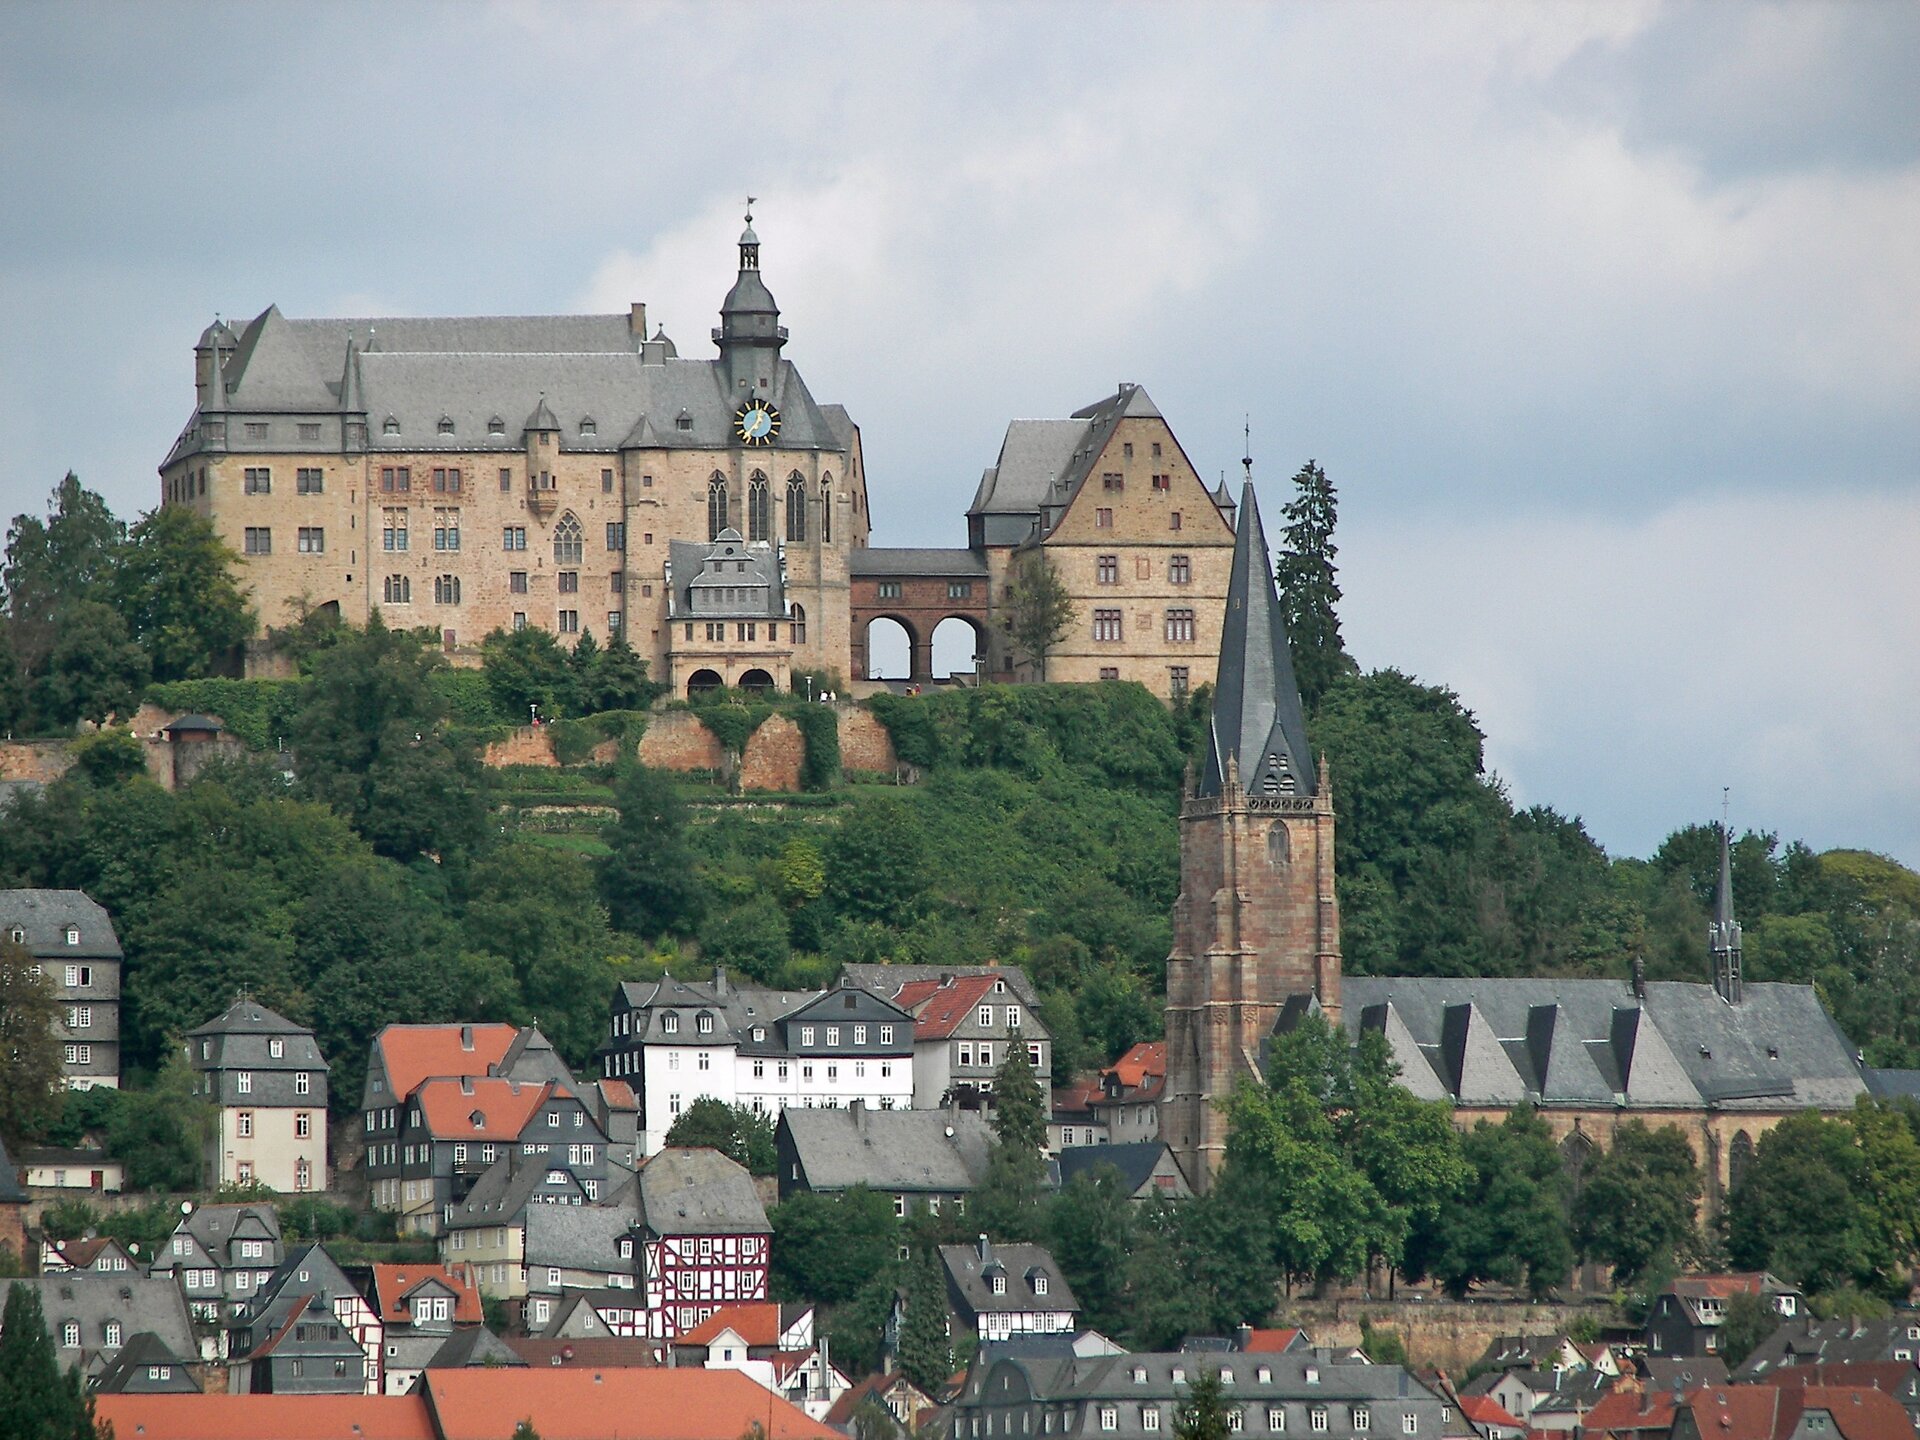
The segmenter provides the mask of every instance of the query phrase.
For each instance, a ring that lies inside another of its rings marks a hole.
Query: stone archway
[[[700,669],[690,674],[687,684],[687,693],[691,695],[720,688],[724,685],[723,677],[717,672],[711,669]]]
[[[741,674],[738,685],[741,690],[768,694],[777,688],[773,676],[764,668],[752,668]]]

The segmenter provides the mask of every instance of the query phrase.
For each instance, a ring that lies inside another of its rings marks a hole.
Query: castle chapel
[[[1314,764],[1258,509],[1249,483],[1241,503],[1225,612],[1207,760],[1181,804],[1181,891],[1175,905],[1165,1018],[1169,1063],[1160,1130],[1196,1189],[1204,1189],[1224,1158],[1227,1125],[1220,1105],[1242,1079],[1261,1075],[1270,1038],[1314,1011],[1343,1026],[1355,1043],[1368,1030],[1384,1035],[1404,1086],[1423,1098],[1448,1101],[1462,1126],[1531,1104],[1552,1128],[1573,1174],[1590,1149],[1607,1147],[1623,1119],[1679,1127],[1701,1163],[1707,1206],[1716,1209],[1765,1132],[1786,1116],[1808,1109],[1838,1115],[1893,1072],[1868,1072],[1810,985],[1745,982],[1724,826],[1719,887],[1702,961],[1711,983],[1647,982],[1635,963],[1622,979],[1342,976],[1335,874],[1333,777],[1340,757]]]

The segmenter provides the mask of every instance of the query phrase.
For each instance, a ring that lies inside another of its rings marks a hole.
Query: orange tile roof
[[[596,1082],[603,1097],[611,1107],[623,1109],[638,1109],[638,1100],[630,1084],[624,1080],[612,1079],[602,1079]]]
[[[781,1332],[779,1304],[774,1302],[740,1304],[722,1308],[676,1340],[679,1345],[708,1345],[724,1330],[732,1329],[748,1346],[773,1346],[778,1344]]]
[[[1076,1079],[1067,1086],[1055,1089],[1052,1093],[1051,1107],[1056,1119],[1066,1114],[1078,1115],[1090,1111],[1095,1102],[1104,1098],[1097,1077],[1083,1076]]]
[[[551,1082],[539,1084],[484,1076],[466,1081],[456,1078],[435,1078],[422,1083],[415,1097],[429,1129],[436,1137],[489,1140],[516,1140],[532,1116],[551,1095],[568,1093]],[[482,1121],[477,1126],[472,1117],[478,1111]]]
[[[384,1324],[406,1324],[411,1322],[411,1314],[407,1299],[413,1289],[424,1281],[435,1280],[448,1286],[455,1291],[454,1323],[483,1324],[484,1314],[482,1301],[468,1273],[439,1265],[374,1263],[372,1267],[375,1288]]]
[[[96,1398],[96,1418],[111,1425],[117,1440],[438,1440],[428,1407],[421,1396],[179,1394],[103,1394]]]
[[[1151,1042],[1138,1042],[1115,1062],[1109,1069],[1129,1088],[1138,1088],[1147,1082],[1150,1077],[1164,1079],[1167,1073],[1166,1045],[1164,1041]]]
[[[739,1371],[656,1368],[590,1369],[529,1367],[525,1369],[427,1370],[424,1392],[444,1440],[501,1440],[523,1418],[546,1440],[625,1440],[739,1440],[757,1421],[770,1440],[845,1440]]]
[[[1497,1426],[1517,1429],[1522,1427],[1522,1422],[1490,1396],[1461,1396],[1459,1400],[1459,1407],[1463,1416],[1479,1425]]]
[[[513,1025],[502,1023],[472,1025],[473,1048],[467,1050],[461,1045],[462,1025],[389,1025],[376,1038],[393,1096],[398,1100],[406,1098],[425,1079],[440,1076],[486,1076],[489,1067],[503,1058],[518,1032]]]
[[[1644,1432],[1664,1438],[1670,1433],[1676,1409],[1675,1397],[1671,1392],[1615,1390],[1601,1397],[1581,1421],[1583,1432],[1590,1436],[1628,1435]],[[1481,1418],[1467,1411],[1468,1397],[1461,1397],[1462,1412],[1472,1418]]]
[[[913,981],[903,986],[894,1003],[916,1015],[916,1039],[948,1039],[981,1001],[993,994],[997,977],[990,975],[958,976],[943,986],[938,980]]]
[[[1284,1351],[1300,1337],[1302,1331],[1297,1327],[1267,1329],[1251,1328],[1243,1348],[1246,1352],[1275,1353]]]
[[[1768,1276],[1763,1272],[1678,1276],[1671,1283],[1671,1289],[1676,1295],[1688,1297],[1730,1298],[1743,1294],[1763,1294]]]

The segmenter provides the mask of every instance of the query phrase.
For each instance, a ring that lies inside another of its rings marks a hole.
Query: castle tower
[[[1181,817],[1181,892],[1176,902],[1165,1014],[1169,1070],[1160,1131],[1197,1189],[1205,1190],[1224,1157],[1226,1119],[1213,1102],[1227,1097],[1241,1077],[1258,1076],[1264,1044],[1289,999],[1313,997],[1333,1020],[1339,1013],[1341,964],[1334,878],[1334,815],[1326,767],[1314,771],[1284,622],[1254,491],[1249,479],[1240,506],[1205,767],[1183,797]]]
[[[1723,822],[1720,828],[1721,851],[1719,876],[1713,921],[1709,928],[1709,947],[1713,968],[1713,981],[1716,992],[1727,1004],[1738,1005],[1742,1000],[1742,934],[1740,925],[1734,917],[1731,883],[1730,828]]]

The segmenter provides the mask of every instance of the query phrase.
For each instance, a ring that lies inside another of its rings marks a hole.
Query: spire
[[[1243,487],[1215,690],[1207,762],[1198,780],[1198,795],[1219,795],[1229,788],[1229,769],[1248,795],[1313,795],[1317,788],[1283,614],[1275,585],[1254,488],[1250,479]]]
[[[728,391],[736,401],[761,391],[763,380],[769,390],[774,388],[774,376],[788,332],[779,323],[779,308],[760,274],[759,241],[752,227],[752,197],[748,197],[747,226],[739,240],[739,273],[722,305],[720,325],[711,334],[720,351]]]
[[[740,260],[741,271],[754,270],[759,269],[759,244],[757,236],[752,227],[752,214],[751,207],[757,197],[748,196],[744,219],[746,227],[739,240]]]
[[[1726,806],[1723,798],[1723,821],[1719,827],[1720,845],[1720,868],[1715,900],[1713,921],[1709,928],[1709,942],[1716,992],[1731,1005],[1742,1003],[1742,930],[1734,915],[1732,894],[1730,828],[1725,815]]]

